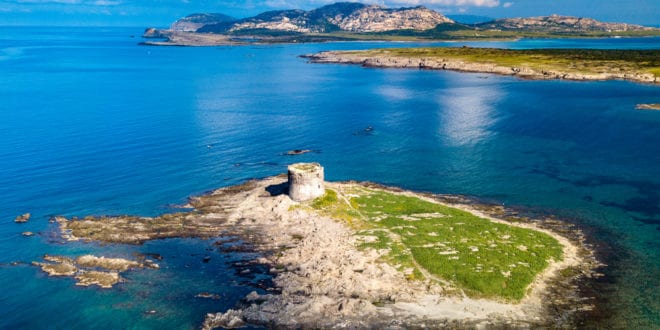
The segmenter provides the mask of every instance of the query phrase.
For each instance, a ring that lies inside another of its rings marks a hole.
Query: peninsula
[[[500,206],[485,206],[460,197],[416,193],[369,183],[323,181],[323,167],[314,162],[290,165],[288,174],[247,182],[243,184],[219,189],[205,195],[189,198],[190,211],[153,217],[128,216],[73,219],[56,218],[65,239],[137,244],[153,239],[184,236],[210,238],[237,237],[262,256],[253,261],[270,267],[276,289],[265,294],[252,293],[245,297],[241,305],[222,313],[208,315],[203,328],[226,327],[231,328],[249,324],[291,328],[361,327],[516,326],[552,326],[569,319],[577,313],[591,308],[589,299],[579,296],[575,288],[577,280],[596,276],[594,270],[598,263],[584,243],[582,234],[559,221],[550,219],[537,221],[516,215]]]
[[[660,50],[606,50],[584,49],[539,49],[519,50],[490,48],[450,47],[375,49],[360,51],[329,51],[303,56],[314,63],[335,63],[356,64],[369,67],[430,69],[510,75],[531,79],[599,80],[626,80],[654,84],[660,83]]]

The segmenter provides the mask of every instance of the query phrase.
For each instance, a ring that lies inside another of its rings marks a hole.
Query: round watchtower
[[[299,202],[314,199],[325,194],[324,183],[324,168],[318,163],[297,163],[288,166],[289,197],[293,200]]]

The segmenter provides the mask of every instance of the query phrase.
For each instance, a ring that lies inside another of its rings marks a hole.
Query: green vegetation
[[[256,38],[263,38],[261,42],[309,42],[366,40],[403,41],[454,40],[492,40],[530,38],[593,38],[626,37],[660,36],[660,30],[638,30],[609,32],[605,31],[554,31],[518,30],[478,29],[473,26],[459,23],[444,23],[427,30],[418,30],[406,29],[377,32],[358,32],[342,31],[338,27],[328,23],[315,22],[323,26],[320,33],[305,33],[290,31],[273,30],[261,28],[251,29],[245,29],[229,32],[231,24],[225,23],[204,26],[197,32],[208,33],[225,33],[235,36],[250,36]]]
[[[330,189],[326,189],[326,194],[310,203],[312,208],[324,214],[348,221],[351,226],[356,229],[362,248],[371,248],[384,252],[384,260],[392,264],[412,279],[429,279],[452,283],[474,297],[501,298],[510,301],[517,301],[523,298],[529,285],[538,274],[547,267],[549,261],[562,259],[562,248],[558,241],[545,233],[491,221],[461,210],[431,202],[416,197],[380,190],[355,187],[342,194]]]
[[[489,48],[454,47],[446,48],[414,48],[380,49],[350,52],[352,54],[361,54],[367,56],[384,56],[418,58],[429,58],[459,60],[468,62],[493,64],[508,67],[526,67],[539,72],[558,71],[556,72],[590,74],[609,73],[652,74],[656,77],[660,77],[660,50],[608,50],[586,49],[536,49],[520,50]]]

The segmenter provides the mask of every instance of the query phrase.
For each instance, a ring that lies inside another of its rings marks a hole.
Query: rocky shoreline
[[[576,292],[576,281],[597,276],[595,270],[599,265],[590,249],[585,244],[581,232],[558,221],[549,219],[537,222],[518,216],[499,206],[478,205],[459,197],[418,194],[365,183],[326,183],[327,187],[339,192],[340,196],[355,187],[370,187],[413,196],[463,209],[496,221],[546,232],[559,241],[564,248],[564,259],[551,264],[532,284],[525,299],[517,303],[469,297],[451,285],[435,280],[411,280],[401,271],[381,260],[382,252],[372,249],[357,249],[360,241],[353,228],[334,218],[313,212],[288,198],[287,176],[277,176],[220,189],[205,195],[191,198],[188,206],[194,211],[165,215],[156,218],[120,217],[88,218],[73,220],[57,218],[64,237],[70,240],[84,239],[112,243],[128,243],[139,244],[147,240],[170,237],[238,237],[263,256],[255,261],[270,268],[275,288],[267,294],[252,293],[244,298],[242,305],[223,313],[208,314],[203,328],[227,327],[231,328],[251,324],[272,327],[318,328],[331,327],[468,327],[485,326],[508,327],[555,326],[592,307],[590,301]]]
[[[325,51],[314,54],[300,55],[313,63],[357,64],[364,67],[385,68],[403,68],[457,71],[461,72],[484,73],[519,77],[525,79],[550,80],[554,79],[559,80],[588,81],[621,80],[652,84],[660,84],[660,79],[652,74],[648,73],[617,71],[598,73],[585,73],[567,72],[555,70],[541,70],[526,66],[507,66],[473,60],[429,57],[411,57],[381,54],[370,54],[366,52],[340,51]]]

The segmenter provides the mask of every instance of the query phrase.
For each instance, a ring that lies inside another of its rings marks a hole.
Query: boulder
[[[28,221],[30,219],[31,215],[30,213],[27,213],[20,215],[16,217],[14,221],[17,223],[24,223]]]

